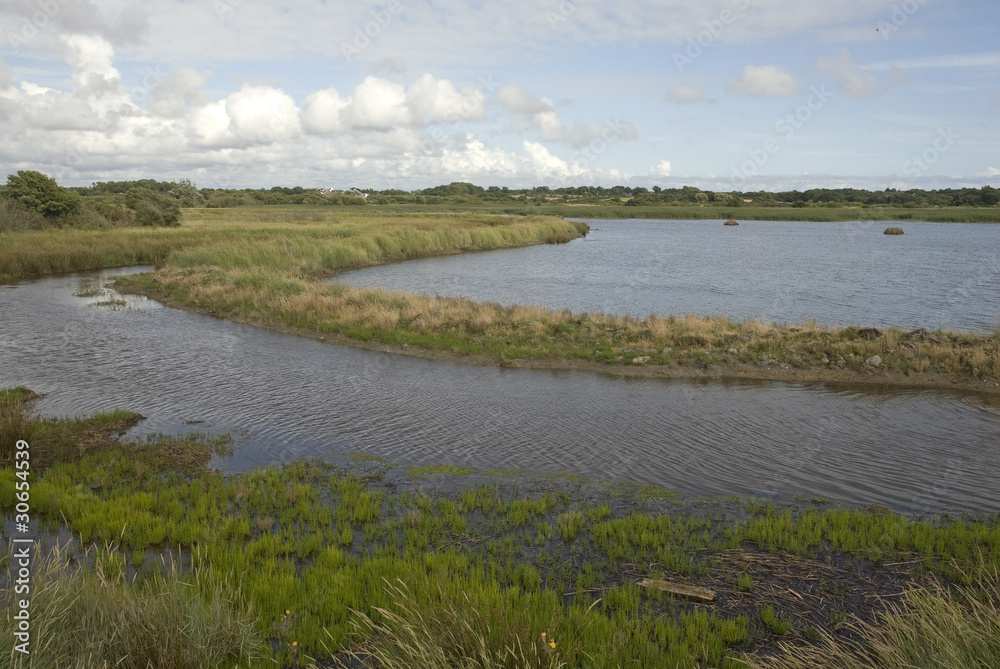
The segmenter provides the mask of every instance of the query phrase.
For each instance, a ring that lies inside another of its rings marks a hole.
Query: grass
[[[854,623],[851,627],[857,641],[851,642],[826,634],[818,635],[817,643],[808,646],[784,645],[780,654],[750,663],[757,669],[861,669],[874,666],[886,669],[928,669],[940,667],[983,669],[1000,666],[1000,583],[995,572],[982,575],[972,588],[950,589],[933,580],[928,586],[909,588],[902,602],[887,602],[875,625]]]
[[[175,566],[143,579],[129,578],[124,558],[112,547],[88,550],[77,567],[59,550],[34,559],[30,596],[31,655],[23,655],[12,650],[0,660],[4,667],[42,669],[120,667],[124,669],[184,669],[196,667],[215,668],[250,665],[265,658],[265,643],[252,610],[242,600],[242,593],[232,580],[198,567],[182,574]],[[12,617],[19,609],[13,588],[2,591],[6,612],[0,620],[0,645],[11,650],[19,641],[13,636],[18,624]]]
[[[104,634],[118,624],[156,614],[158,600],[175,612],[154,629],[135,633],[141,648],[174,648],[184,633],[220,635],[231,641],[218,645],[229,666],[326,666],[356,658],[366,666],[598,666],[735,667],[799,633],[842,641],[841,623],[853,615],[863,625],[879,624],[876,594],[887,595],[931,577],[977,592],[1000,564],[1000,518],[911,518],[869,509],[826,509],[775,502],[745,510],[740,500],[689,501],[673,496],[646,496],[640,488],[575,480],[470,474],[461,468],[439,467],[413,478],[405,467],[371,460],[352,464],[365,474],[325,463],[300,461],[229,476],[204,469],[209,454],[230,447],[223,438],[157,435],[141,441],[121,439],[113,428],[128,411],[58,421],[33,415],[24,403],[16,407],[33,426],[30,510],[42,533],[68,529],[76,539],[68,550],[79,569],[56,568],[54,583],[76,578],[58,592],[87,592],[80,602],[104,601],[96,619],[72,610],[74,626],[58,643]],[[709,608],[637,584],[643,577],[664,578],[713,589],[719,596]],[[31,613],[38,630],[61,625],[66,606],[38,604]],[[0,510],[10,514],[15,504],[15,469],[0,466]],[[222,660],[203,659],[186,666],[212,666]],[[111,645],[108,653],[143,654]]]

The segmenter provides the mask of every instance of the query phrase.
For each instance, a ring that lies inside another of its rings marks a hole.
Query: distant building
[[[368,193],[365,193],[356,188],[351,188],[347,190],[339,190],[332,188],[321,188],[317,190],[321,195],[330,196],[335,196],[344,195],[358,197],[365,199],[368,197]]]

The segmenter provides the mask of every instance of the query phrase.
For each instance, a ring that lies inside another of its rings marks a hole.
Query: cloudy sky
[[[484,185],[694,185],[718,191],[852,186],[866,188],[1000,185],[1000,2],[983,0],[382,0],[378,3],[338,0],[156,0],[0,0],[0,168],[41,170],[67,185],[133,178],[191,179],[200,187],[332,186],[412,189],[462,180]]]

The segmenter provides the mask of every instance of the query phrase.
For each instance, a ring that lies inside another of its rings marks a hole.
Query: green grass
[[[742,666],[738,660],[784,632],[793,614],[787,597],[772,597],[767,575],[756,571],[751,586],[714,611],[635,585],[642,576],[667,577],[732,591],[731,551],[764,551],[793,570],[834,559],[846,580],[820,584],[824,607],[794,611],[815,634],[838,634],[830,611],[842,606],[872,622],[875,611],[849,603],[854,586],[881,573],[883,562],[911,562],[910,579],[936,578],[972,589],[1000,564],[1000,520],[993,516],[974,519],[915,519],[875,510],[826,510],[774,502],[746,514],[738,500],[690,503],[674,497],[645,497],[639,488],[545,478],[467,476],[464,468],[432,468],[433,478],[407,476],[407,468],[379,463],[374,477],[324,463],[298,461],[230,476],[204,470],[209,455],[232,447],[224,438],[157,435],[140,442],[116,440],[109,428],[128,412],[113,412],[86,418],[56,420],[25,416],[37,426],[31,449],[59,456],[31,470],[31,507],[42,531],[69,528],[75,537],[74,558],[80,559],[87,546],[113,546],[100,558],[85,558],[79,575],[115,601],[97,627],[105,630],[115,609],[154,613],[153,599],[163,598],[184,615],[170,617],[143,648],[208,625],[202,609],[241,634],[251,649],[263,638],[266,651],[251,666],[309,666],[310,657],[347,660],[347,652],[405,664],[420,652],[456,667],[473,657],[492,666]],[[15,503],[15,469],[0,467],[0,511],[10,513]],[[33,614],[41,630],[61,608],[40,606]],[[114,563],[129,579],[100,578],[101,563]],[[181,599],[180,583],[194,583],[189,601]],[[227,651],[231,667],[243,651]],[[371,473],[371,461],[353,464]],[[74,580],[73,589],[92,587]]]

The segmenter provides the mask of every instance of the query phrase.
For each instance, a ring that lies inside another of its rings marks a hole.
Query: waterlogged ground
[[[777,641],[808,643],[824,633],[845,634],[849,618],[869,622],[909,586],[930,576],[961,579],[970,553],[981,549],[989,562],[1000,557],[1000,536],[995,518],[920,521],[896,516],[883,509],[853,510],[819,499],[784,504],[762,499],[684,499],[662,488],[511,471],[477,471],[450,466],[408,467],[363,454],[346,454],[335,463],[294,462],[282,467],[229,476],[192,472],[189,479],[163,475],[137,450],[132,455],[95,451],[77,464],[59,465],[35,484],[37,528],[62,539],[65,553],[87,562],[81,547],[113,542],[129,575],[159,573],[165,567],[235,569],[261,618],[260,626],[280,664],[307,654],[327,662],[345,648],[364,649],[364,635],[352,634],[350,611],[401,605],[400,598],[421,598],[422,578],[449,593],[458,582],[465,597],[485,597],[490,588],[505,589],[528,609],[505,613],[494,623],[511,624],[512,615],[530,643],[544,629],[570,666],[611,666],[628,658],[642,666],[679,665],[742,666],[726,658],[775,652]],[[642,583],[647,579],[709,590],[711,601],[693,600]],[[67,547],[67,525],[75,538]]]

